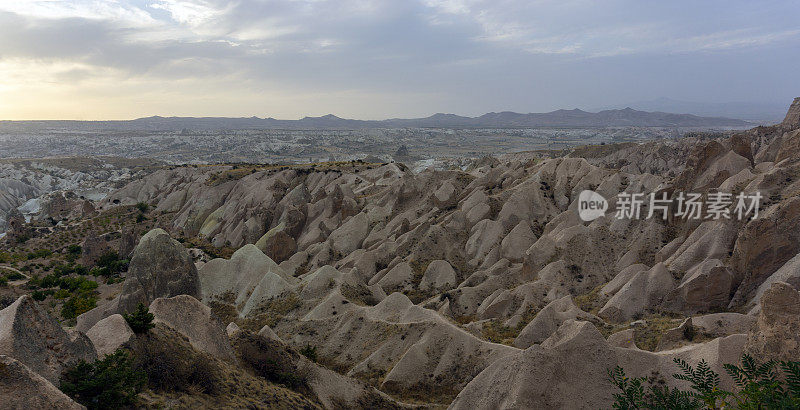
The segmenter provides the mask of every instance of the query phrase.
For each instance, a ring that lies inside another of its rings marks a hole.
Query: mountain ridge
[[[544,113],[520,113],[509,111],[491,112],[475,117],[462,116],[449,113],[438,113],[422,118],[395,118],[380,120],[363,120],[342,118],[332,114],[320,116],[306,116],[297,120],[281,120],[270,117],[201,117],[153,116],[127,120],[91,121],[67,120],[56,120],[0,121],[0,129],[20,127],[25,128],[71,127],[75,128],[161,131],[189,129],[217,130],[224,129],[319,129],[412,128],[525,128],[548,127],[616,127],[629,126],[652,127],[749,127],[754,124],[743,120],[721,117],[706,117],[688,114],[640,111],[627,107],[623,109],[604,110],[596,112],[584,111],[576,108],[571,110],[562,109]]]
[[[660,97],[650,100],[645,100],[594,108],[598,111],[630,107],[634,109],[653,112],[658,111],[676,113],[690,113],[700,116],[735,118],[753,122],[766,123],[780,120],[785,112],[786,102],[748,102],[744,101],[710,102],[689,101],[664,97]]]

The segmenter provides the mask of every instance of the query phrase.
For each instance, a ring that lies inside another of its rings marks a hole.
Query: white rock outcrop
[[[136,336],[122,315],[118,314],[114,314],[97,322],[86,334],[93,343],[99,357],[114,353],[118,348]]]
[[[169,298],[158,298],[151,303],[149,310],[154,316],[154,323],[163,323],[174,329],[188,338],[191,345],[200,351],[206,352],[218,358],[231,362],[235,361],[235,356],[227,335],[223,326],[211,313],[211,309],[189,295],[180,295]]]

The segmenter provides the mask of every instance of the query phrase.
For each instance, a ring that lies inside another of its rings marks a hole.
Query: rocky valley
[[[0,408],[94,408],[113,394],[119,407],[168,408],[446,408],[458,409],[611,408],[619,392],[608,372],[618,368],[657,387],[688,389],[692,382],[671,376],[702,362],[719,375],[718,388],[736,392],[737,382],[724,365],[743,365],[742,357],[791,362],[800,357],[800,101],[796,99],[782,123],[745,130],[564,145],[558,149],[510,150],[485,156],[455,155],[436,164],[372,155],[337,161],[206,161],[202,163],[95,156],[4,160],[0,167],[0,206],[6,227],[0,258]],[[723,206],[726,217],[688,217],[675,200],[690,192],[710,203],[723,192],[735,197]],[[580,197],[588,190],[607,200],[606,213],[586,221]],[[761,198],[758,208],[738,219],[735,195]],[[620,213],[634,193],[643,197],[641,215]],[[657,212],[652,198],[670,199],[670,204]],[[108,369],[130,368],[122,377]]]

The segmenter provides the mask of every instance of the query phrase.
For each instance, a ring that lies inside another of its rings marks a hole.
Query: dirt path
[[[7,270],[18,273],[24,276],[26,278],[13,281],[8,281],[9,285],[18,286],[27,283],[30,278],[30,276],[15,268],[10,266],[4,265],[0,265],[0,270]]]

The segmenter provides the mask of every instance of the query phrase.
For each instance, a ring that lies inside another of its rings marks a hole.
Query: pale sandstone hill
[[[202,299],[204,303],[208,304],[213,301],[227,302],[237,307],[240,315],[245,316],[253,309],[261,303],[280,295],[297,284],[298,280],[288,275],[273,261],[252,244],[248,244],[237,250],[229,260],[218,258],[212,260],[205,264],[198,270]]]
[[[578,148],[565,157],[515,156],[477,160],[464,169],[411,171],[400,164],[265,167],[243,175],[228,167],[166,169],[133,182],[108,197],[103,204],[149,202],[176,235],[240,249],[228,260],[216,259],[199,268],[199,289],[178,290],[215,306],[215,312],[257,330],[267,323],[290,347],[314,346],[338,369],[397,395],[421,390],[433,397],[452,397],[466,385],[453,406],[467,407],[493,403],[539,407],[607,405],[609,390],[576,391],[569,381],[583,371],[594,377],[615,364],[624,364],[640,375],[657,368],[668,372],[672,355],[713,362],[737,361],[749,321],[730,312],[755,313],[773,283],[797,284],[797,256],[800,252],[800,136],[796,101],[783,123],[718,138],[693,137],[667,141]],[[619,192],[665,195],[674,199],[679,192],[707,193],[717,191],[763,195],[758,219],[689,220],[677,217],[647,219],[647,206],[639,220],[614,217]],[[713,340],[699,344],[665,334],[661,352],[653,353],[631,348],[644,331],[674,315],[688,317]],[[590,223],[578,218],[578,194],[588,188],[609,199],[609,212]],[[552,390],[520,389],[511,379],[537,381],[545,375],[531,363],[542,363],[542,369],[568,368]],[[569,320],[590,320],[606,332],[625,331],[608,342],[592,326]],[[111,304],[90,315],[98,318],[116,312]],[[160,275],[137,275],[145,288]],[[588,358],[564,358],[585,347]],[[487,341],[514,342],[524,350]],[[143,298],[176,296],[173,291]],[[179,277],[193,278],[190,267]],[[729,316],[710,318],[718,310]],[[491,382],[501,374],[506,382]],[[586,392],[599,394],[595,402]]]
[[[97,354],[91,341],[83,333],[64,330],[57,321],[27,295],[18,298],[14,303],[0,311],[0,354],[10,356],[51,382],[57,384],[61,377],[62,371],[71,364],[80,360],[89,361],[96,359]]]
[[[716,372],[722,372],[722,364],[737,361],[746,340],[746,335],[736,335],[684,348],[654,353],[637,349],[615,347],[610,345],[590,322],[570,321],[566,322],[549,338],[541,344],[536,344],[514,355],[498,360],[471,381],[451,404],[450,409],[482,409],[505,408],[513,409],[536,408],[610,408],[613,401],[612,395],[614,389],[607,380],[607,369],[619,365],[628,370],[628,374],[636,377],[649,376],[656,372],[663,377],[668,385],[679,385],[676,381],[668,376],[680,371],[671,359],[678,357],[690,362],[696,362],[704,358]],[[733,382],[728,378],[723,378],[723,386],[731,389]]]
[[[85,408],[67,396],[46,379],[31,370],[26,366],[10,356],[0,355],[0,367],[3,372],[3,376],[0,380],[0,395],[3,399],[3,406],[7,408],[20,409],[42,409],[47,408],[76,410]]]

